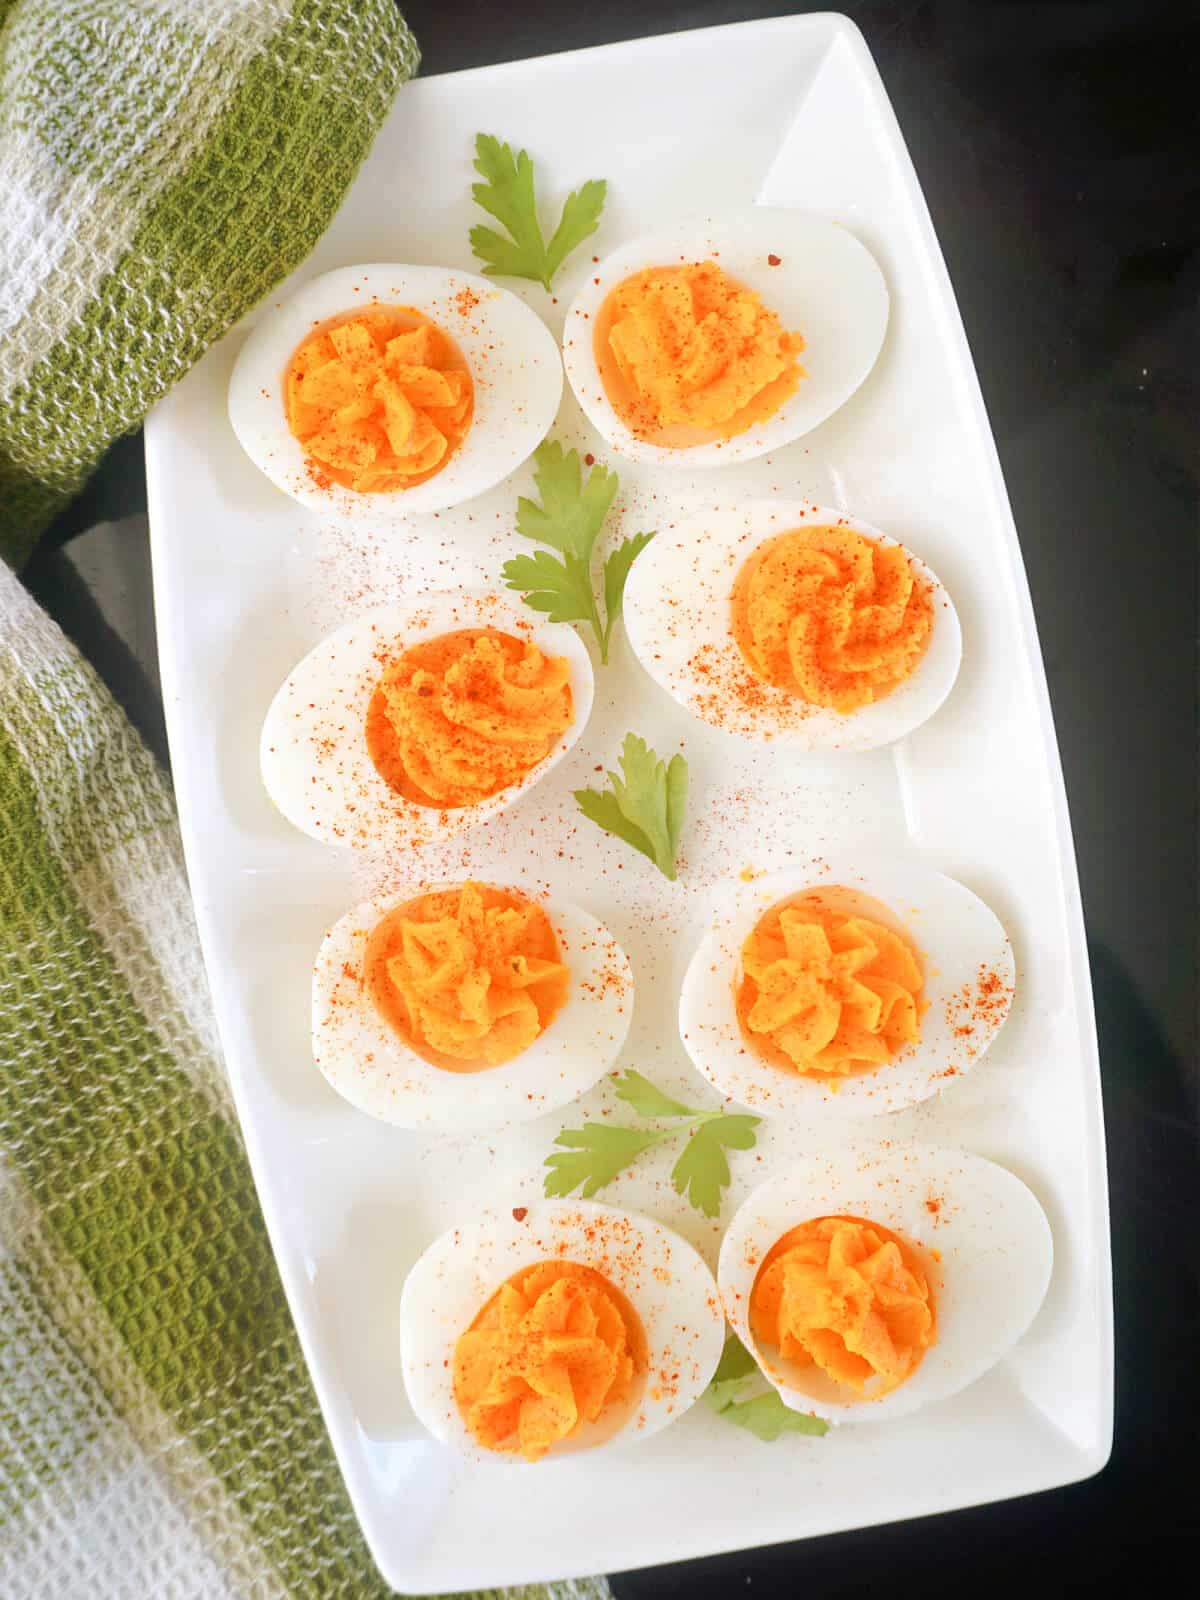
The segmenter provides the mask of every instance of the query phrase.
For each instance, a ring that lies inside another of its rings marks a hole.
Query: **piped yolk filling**
[[[366,725],[367,749],[378,772],[394,790],[417,804],[446,810],[475,804],[519,782],[547,756],[572,719],[573,705],[567,660],[545,654],[533,643],[496,630],[465,628],[411,646],[386,669],[369,702]]]
[[[812,704],[847,713],[885,697],[910,676],[927,647],[933,624],[933,610],[926,585],[919,580],[904,549],[883,545],[848,527],[815,526],[788,531],[760,547],[739,572],[733,591],[733,633],[743,657],[756,676]]]
[[[441,471],[467,434],[473,415],[474,388],[464,358],[445,332],[411,308],[392,307],[365,310],[311,335],[294,351],[285,378],[285,402],[289,428],[302,445],[317,483],[334,482],[360,492],[389,492],[417,485]]]
[[[837,902],[853,903],[849,891],[834,888],[814,891],[768,910],[742,944],[742,977],[736,992],[736,1009],[746,1039],[767,1059],[801,1074],[838,1078],[888,1062],[898,1051],[918,1040],[923,1002],[923,976],[913,949],[901,936],[867,916],[853,914]]]
[[[424,894],[394,909],[374,929],[366,950],[365,971],[368,990],[379,1012],[414,1050],[434,1064],[456,1070],[495,1066],[515,1058],[539,1037],[565,1000],[569,978],[553,928],[543,908],[517,893],[471,881],[461,887]]]
[[[635,1312],[621,1293],[599,1271],[568,1261],[544,1261],[513,1276],[491,1299],[456,1343],[453,1360],[453,1389],[456,1402],[472,1435],[487,1449],[519,1454],[532,1463],[607,1410],[628,1400],[645,1362],[644,1336]]]
[[[734,436],[772,415],[797,388],[803,372],[795,356],[805,343],[799,334],[789,332],[755,292],[732,279],[712,260],[643,270],[625,279],[609,293],[596,319],[595,352],[601,377],[613,408],[635,435],[652,442],[677,447]]]
[[[750,1320],[755,1340],[798,1366],[814,1365],[860,1396],[868,1381],[877,1380],[869,1398],[879,1398],[909,1377],[935,1339],[935,1306],[929,1282],[918,1254],[899,1236],[871,1222],[849,1217],[824,1217],[805,1222],[780,1238],[766,1258],[751,1293]]]

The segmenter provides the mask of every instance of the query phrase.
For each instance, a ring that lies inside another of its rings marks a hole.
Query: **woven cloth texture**
[[[417,46],[391,0],[0,0],[0,556],[19,567],[48,521],[75,494],[112,440],[139,425],[150,408],[218,337],[309,253],[333,215],[399,86],[417,66]]]
[[[168,1600],[220,1596],[374,1597],[388,1592],[375,1573],[341,1483],[288,1315],[221,1072],[169,789],[163,776],[90,668],[0,564],[0,1594],[7,1600]],[[605,1600],[608,1586],[601,1581],[511,1591],[514,1595]]]

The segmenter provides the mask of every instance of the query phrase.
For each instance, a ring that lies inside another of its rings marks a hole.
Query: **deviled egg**
[[[569,902],[533,899],[513,888],[470,882],[367,901],[340,919],[325,936],[312,975],[312,1032],[314,1060],[332,1088],[362,1110],[393,1125],[454,1133],[492,1129],[564,1106],[590,1088],[619,1056],[633,1010],[633,977],[627,957],[606,926]]]
[[[439,592],[366,613],[323,639],[289,674],[267,711],[259,748],[264,785],[279,810],[298,827],[325,843],[363,847],[400,843],[417,846],[459,831],[509,806],[557,763],[578,738],[590,714],[594,679],[587,650],[570,626],[537,621],[511,596],[485,591]]]
[[[998,919],[978,897],[958,882],[909,860],[863,857],[770,875],[728,886],[710,929],[689,964],[680,997],[679,1026],[685,1049],[696,1067],[723,1093],[756,1112],[810,1122],[824,1118],[891,1113],[922,1101],[953,1082],[981,1058],[1009,1014],[1016,971],[1011,945]]]
[[[540,319],[513,293],[473,274],[433,266],[374,264],[341,269],[318,277],[264,314],[239,353],[229,387],[229,419],[246,453],[277,487],[324,516],[370,528],[455,505],[494,487],[530,455],[552,425],[562,395],[562,363],[554,339]]]
[[[961,1391],[1004,1357],[1033,1321],[1049,1285],[1053,1253],[1051,1231],[1041,1206],[1027,1186],[1004,1168],[967,1152],[920,1146],[851,1148],[811,1157],[753,1191],[735,1215],[722,1244],[718,1274],[726,1315],[762,1371],[789,1408],[840,1422],[890,1420]]]
[[[710,468],[760,456],[813,430],[849,398],[869,374],[883,344],[890,302],[882,271],[866,247],[842,225],[797,211],[752,206],[696,218],[635,240],[602,260],[568,310],[562,341],[568,381],[589,420],[617,451],[635,460],[673,467]]]
[[[718,506],[658,533],[630,571],[623,612],[631,646],[649,675],[694,716],[732,735],[814,751],[861,751],[888,744],[913,731],[939,708],[954,684],[961,660],[961,632],[955,608],[937,576],[914,555],[878,529],[839,511],[802,502],[755,500]]]
[[[723,1349],[725,1322],[714,1277],[692,1246],[661,1224],[635,1213],[589,1201],[547,1201],[484,1214],[446,1232],[426,1250],[405,1279],[400,1308],[401,1362],[406,1389],[417,1417],[435,1437],[479,1459],[530,1462],[650,1436],[684,1414],[709,1383]]]

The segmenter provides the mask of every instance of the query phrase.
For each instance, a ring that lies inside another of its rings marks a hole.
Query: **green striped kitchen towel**
[[[167,783],[99,681],[0,561],[0,1594],[7,1600],[207,1600],[211,1597],[369,1597],[383,1594],[337,1473],[278,1282],[222,1074]],[[0,0],[0,552],[16,564],[112,439],[133,425],[205,348],[307,253],[332,214],[400,82],[415,68],[416,46],[388,0]],[[524,1593],[604,1600],[600,1581]]]
[[[169,1597],[365,1597],[383,1594],[344,1492],[289,1319],[224,1083],[167,782],[91,669],[0,563],[0,1594],[8,1600],[165,1600]],[[528,1596],[606,1600],[607,1585],[601,1581],[519,1591]]]
[[[41,529],[80,487],[111,440],[139,424],[156,400],[254,303],[304,259],[326,227],[400,85],[416,67],[417,48],[393,0],[0,0],[0,557],[20,566]]]

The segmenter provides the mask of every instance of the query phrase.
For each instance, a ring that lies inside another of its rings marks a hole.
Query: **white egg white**
[[[809,869],[796,869],[728,885],[715,910],[713,924],[689,964],[681,992],[678,1027],[692,1063],[723,1093],[760,1114],[785,1118],[803,1128],[855,1116],[888,1114],[918,1103],[952,1084],[981,1058],[1007,1016],[1015,981],[1014,953],[1004,929],[989,908],[965,886],[918,863],[902,859],[858,857],[824,858]],[[920,1039],[888,1062],[837,1081],[797,1073],[762,1058],[744,1037],[736,1011],[735,991],[741,980],[741,949],[746,938],[769,908],[804,891],[834,886],[851,891],[849,907],[907,937],[919,955],[928,1005],[920,1020]],[[989,985],[983,1004],[977,1004],[981,976]]]
[[[582,1200],[539,1201],[525,1208],[484,1212],[442,1235],[422,1255],[405,1280],[400,1307],[401,1364],[406,1388],[416,1416],[434,1436],[477,1459],[505,1463],[522,1459],[482,1449],[467,1429],[453,1396],[453,1354],[456,1341],[502,1284],[514,1274],[547,1259],[565,1259],[600,1271],[625,1297],[640,1319],[647,1346],[646,1373],[625,1407],[613,1407],[546,1455],[544,1463],[586,1449],[644,1438],[677,1420],[697,1399],[710,1381],[724,1345],[725,1322],[717,1287],[709,1268],[689,1243],[652,1219],[618,1208]]]
[[[274,697],[265,719],[260,742],[260,762],[264,783],[276,807],[296,826],[327,844],[365,848],[401,845],[417,847],[466,829],[510,806],[553,767],[579,738],[591,712],[594,688],[591,658],[572,627],[540,621],[513,596],[485,591],[436,592],[365,613],[324,638],[296,665]],[[385,665],[414,644],[446,632],[474,628],[494,628],[534,642],[544,653],[568,660],[574,713],[571,724],[548,755],[517,783],[473,805],[444,810],[418,805],[390,788],[370,759],[365,732],[367,708]]]
[[[675,468],[713,468],[761,456],[813,430],[849,399],[869,374],[882,347],[889,316],[889,291],[879,266],[867,248],[844,226],[800,211],[751,206],[694,218],[631,241],[596,265],[567,313],[563,338],[564,363],[571,388],[589,420],[617,451],[634,460]],[[650,268],[710,260],[761,297],[764,305],[778,314],[785,328],[806,339],[799,360],[805,372],[797,390],[773,415],[735,437],[671,449],[639,439],[620,418],[608,399],[596,360],[593,339],[598,314],[609,293],[629,275]]]
[[[531,454],[553,423],[562,396],[562,362],[554,339],[544,324],[516,295],[487,279],[455,269],[407,264],[371,264],[342,268],[316,278],[264,312],[239,353],[230,382],[228,404],[231,425],[247,454],[278,488],[330,520],[377,530],[416,514],[444,509],[476,496],[499,483]],[[416,309],[450,335],[465,357],[474,385],[474,416],[465,440],[439,472],[416,486],[388,493],[362,493],[334,484],[321,488],[307,469],[303,448],[288,427],[284,398],[285,371],[298,346],[319,324],[373,305]]]
[[[723,1302],[733,1328],[789,1408],[841,1422],[871,1422],[894,1419],[961,1391],[1002,1359],[1029,1327],[1045,1296],[1052,1268],[1053,1241],[1044,1210],[1028,1187],[1008,1170],[968,1152],[917,1145],[853,1147],[810,1157],[754,1191],[737,1211],[722,1243],[718,1272]],[[762,1260],[782,1236],[801,1223],[834,1214],[881,1224],[918,1249],[934,1295],[936,1338],[912,1374],[889,1393],[872,1399],[870,1382],[859,1397],[814,1366],[800,1366],[757,1344],[750,1326],[750,1296]]]
[[[629,1029],[633,1007],[633,978],[628,958],[604,925],[568,901],[541,901],[558,940],[562,960],[571,973],[567,998],[540,1036],[514,1060],[478,1071],[446,1071],[415,1053],[379,1012],[365,987],[365,959],[371,935],[384,916],[421,890],[370,899],[341,918],[327,933],[315,961],[312,988],[312,1036],[314,1060],[332,1088],[361,1110],[394,1126],[459,1134],[495,1129],[563,1107],[591,1088],[619,1055]],[[438,883],[433,890],[462,887]]]
[[[716,504],[659,533],[633,566],[624,597],[624,618],[631,647],[650,676],[694,716],[731,735],[807,751],[862,751],[889,744],[909,733],[935,713],[952,689],[962,657],[961,631],[955,606],[935,574],[908,550],[914,571],[928,587],[935,617],[928,645],[909,678],[884,697],[849,714],[814,705],[756,678],[743,657],[733,633],[733,586],[747,559],[766,542],[793,529],[826,525],[848,527],[883,545],[895,547],[898,541],[847,513],[805,502],[751,500],[740,503]]]

